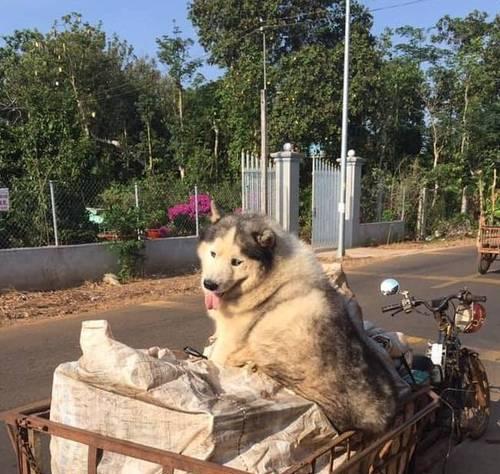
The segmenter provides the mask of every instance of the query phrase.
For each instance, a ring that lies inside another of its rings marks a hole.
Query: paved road
[[[78,316],[60,320],[46,320],[0,330],[0,411],[50,396],[51,374],[58,363],[77,359],[80,354],[78,340],[81,321],[87,319],[108,319],[118,340],[135,347],[146,347],[155,345],[181,348],[186,345],[201,347],[211,331],[211,325],[204,312],[201,296],[186,296],[168,300],[170,301],[130,306],[122,310]],[[500,389],[500,265],[486,276],[475,275],[476,254],[474,247],[465,247],[401,257],[364,266],[348,272],[349,281],[363,307],[366,319],[375,321],[384,327],[401,331],[419,338],[434,337],[436,332],[433,320],[416,314],[394,318],[380,313],[380,305],[396,302],[395,297],[381,297],[378,291],[379,281],[389,276],[398,278],[402,286],[409,289],[418,297],[431,298],[450,293],[465,285],[475,292],[488,296],[487,308],[489,315],[486,329],[477,334],[464,337],[464,343],[480,350],[486,362],[492,384],[493,414],[488,439],[500,439],[499,410]],[[483,442],[463,444],[452,457],[449,473],[466,473],[497,474],[500,457],[497,445]],[[15,474],[15,466],[5,434],[0,430],[0,474]]]

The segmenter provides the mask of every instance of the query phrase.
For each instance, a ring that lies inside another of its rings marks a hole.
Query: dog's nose
[[[208,279],[204,279],[203,282],[204,287],[209,290],[212,291],[218,290],[217,289],[219,285],[214,281],[209,279]]]

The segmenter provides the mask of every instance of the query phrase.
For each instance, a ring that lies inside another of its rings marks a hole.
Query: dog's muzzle
[[[203,283],[204,288],[210,291],[216,291],[219,287],[219,285],[214,281],[210,279],[205,279],[204,278]]]

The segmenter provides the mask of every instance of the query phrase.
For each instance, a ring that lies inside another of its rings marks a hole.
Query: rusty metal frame
[[[1,413],[0,419],[6,423],[9,436],[17,457],[19,474],[42,474],[36,464],[36,458],[33,452],[35,440],[35,434],[40,433],[79,442],[88,446],[88,474],[97,474],[97,467],[104,451],[112,452],[154,463],[162,466],[164,474],[171,474],[177,469],[196,474],[248,474],[243,471],[136,443],[102,435],[49,420],[50,399]],[[404,472],[409,463],[424,429],[439,404],[439,397],[427,387],[412,394],[401,406],[399,412],[401,423],[379,439],[366,445],[359,434],[353,431],[346,432],[334,438],[320,449],[312,453],[301,462],[287,469],[283,474],[292,474],[300,472],[316,473],[318,459],[329,455],[329,473],[334,474],[362,473],[366,472],[395,474]],[[341,465],[334,469],[334,462],[342,457],[346,457]]]
[[[98,434],[85,430],[50,421],[48,417],[50,406],[50,402],[45,401],[1,413],[0,417],[7,425],[8,432],[17,455],[19,474],[38,474],[36,466],[30,465],[30,451],[27,447],[28,435],[30,431],[63,438],[84,444],[88,446],[88,474],[97,474],[98,463],[104,451],[108,451],[146,461],[152,462],[162,466],[164,474],[172,474],[174,470],[178,469],[195,474],[248,474],[242,471],[217,464],[166,451],[136,443]]]
[[[365,444],[357,432],[346,432],[332,440],[330,444],[312,454],[302,462],[288,469],[282,474],[293,474],[301,472],[313,474],[317,473],[317,462],[319,458],[326,455],[330,455],[329,468],[329,474],[359,474],[363,473],[380,474],[398,474],[406,472],[425,428],[429,426],[435,411],[440,405],[439,397],[427,386],[415,392],[401,404],[398,411],[401,421],[390,431],[375,441]],[[345,462],[333,469],[334,461],[345,455]]]
[[[479,247],[479,252],[483,254],[500,255],[500,226],[491,226],[481,225],[480,228],[478,247]]]
[[[394,474],[407,472],[413,455],[424,430],[430,423],[435,411],[440,406],[440,398],[433,392],[427,392],[430,401],[422,408],[416,410],[415,414],[408,418],[394,429],[369,445],[336,469],[332,474],[343,474],[358,473],[363,465],[369,464],[369,472],[375,474]]]

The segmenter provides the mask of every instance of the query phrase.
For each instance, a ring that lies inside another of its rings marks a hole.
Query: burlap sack
[[[133,349],[113,339],[107,321],[88,321],[83,323],[81,338],[82,357],[79,361],[61,364],[54,373],[51,413],[52,420],[94,432],[230,466],[253,473],[278,473],[299,461],[329,440],[335,433],[329,422],[317,406],[285,389],[266,376],[243,369],[222,368],[207,360],[177,360],[169,350],[160,360],[143,351]],[[87,446],[53,437],[51,443],[52,474],[87,474]],[[162,469],[157,465],[105,452],[98,469],[99,474],[160,474]]]

